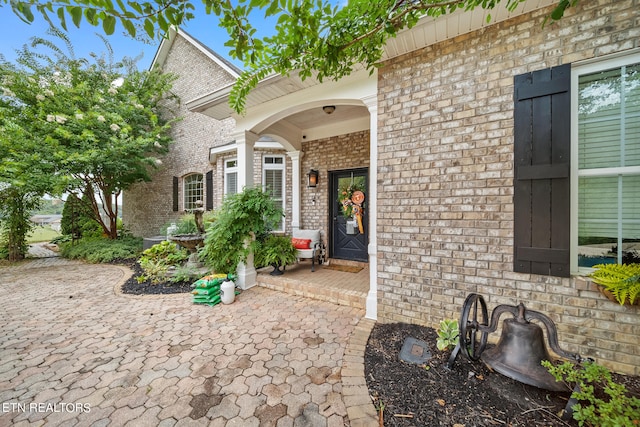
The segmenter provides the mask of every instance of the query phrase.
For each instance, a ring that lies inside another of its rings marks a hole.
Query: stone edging
[[[351,427],[364,427],[375,426],[379,425],[378,416],[368,391],[365,377],[364,364],[364,355],[368,339],[372,329],[375,324],[374,320],[362,318],[357,325],[352,333],[346,346],[341,373],[343,386],[342,391],[343,397]]]

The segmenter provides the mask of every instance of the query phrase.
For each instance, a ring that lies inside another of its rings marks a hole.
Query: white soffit
[[[298,77],[296,73],[292,73],[288,78],[280,75],[273,75],[260,82],[258,86],[250,92],[246,100],[245,108],[248,110],[265,103],[318,84],[317,80],[309,78],[303,81]],[[232,85],[217,91],[186,102],[187,108],[191,111],[203,113],[216,119],[221,120],[234,115],[228,103]]]
[[[484,10],[480,8],[468,12],[460,10],[448,15],[444,15],[437,18],[425,16],[411,29],[402,31],[394,38],[388,40],[385,49],[385,53],[382,60],[387,60],[458,36],[490,26],[513,17],[527,13],[557,3],[557,0],[526,0],[512,12],[508,11],[503,3],[499,3],[493,10]],[[491,20],[487,22],[487,15],[491,15]]]
[[[460,10],[451,14],[435,18],[424,16],[413,28],[402,31],[394,38],[388,39],[382,61],[390,59],[460,35],[493,25],[498,22],[554,4],[558,0],[526,0],[512,12],[508,11],[503,3],[499,3],[493,10],[487,11],[480,8],[467,12]],[[258,86],[250,92],[246,100],[246,111],[282,97],[321,84],[314,78],[300,79],[296,72],[287,77],[280,75],[273,75],[260,82]],[[219,90],[189,101],[185,104],[190,111],[199,112],[219,120],[235,115],[228,104],[231,85]],[[491,20],[487,22],[487,15],[491,15]]]

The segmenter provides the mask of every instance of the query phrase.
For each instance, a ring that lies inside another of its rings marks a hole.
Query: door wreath
[[[339,190],[339,196],[338,200],[343,209],[343,215],[347,218],[353,218],[356,220],[360,234],[364,233],[362,217],[364,212],[363,204],[365,199],[364,188],[360,185],[353,183],[340,189]]]

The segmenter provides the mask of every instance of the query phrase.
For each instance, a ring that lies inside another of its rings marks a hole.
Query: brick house
[[[457,318],[466,296],[473,291],[483,295],[489,305],[526,303],[527,308],[545,313],[556,322],[562,348],[594,359],[619,372],[640,375],[640,309],[609,302],[586,277],[590,258],[617,261],[640,251],[640,0],[581,2],[558,23],[541,27],[554,1],[530,0],[513,13],[495,10],[488,24],[485,12],[457,13],[434,20],[426,18],[388,43],[383,63],[372,76],[360,70],[337,82],[302,81],[295,76],[267,78],[248,96],[246,115],[237,116],[228,108],[228,85],[194,91],[185,104],[189,116],[208,117],[218,125],[229,123],[218,145],[207,136],[209,150],[201,174],[213,164],[215,187],[225,184],[225,159],[233,158],[238,187],[266,182],[267,159],[281,155],[287,216],[282,229],[323,228],[330,257],[367,260],[371,274],[366,316],[384,322],[410,322],[436,327],[443,318]],[[340,187],[349,182],[362,182],[365,192],[364,234],[347,234],[337,198]],[[311,170],[319,171],[319,186],[308,188],[305,175]],[[264,153],[260,144],[279,144],[280,150]]]

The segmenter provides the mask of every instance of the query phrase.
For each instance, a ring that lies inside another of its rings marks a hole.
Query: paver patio
[[[233,304],[212,307],[192,304],[190,294],[133,297],[120,294],[117,287],[130,274],[126,268],[109,265],[90,265],[58,259],[29,261],[17,267],[0,268],[0,425],[109,425],[316,426],[375,425],[371,405],[362,405],[360,397],[366,394],[361,356],[373,321],[363,320],[364,310],[286,294],[259,287],[244,291]]]

